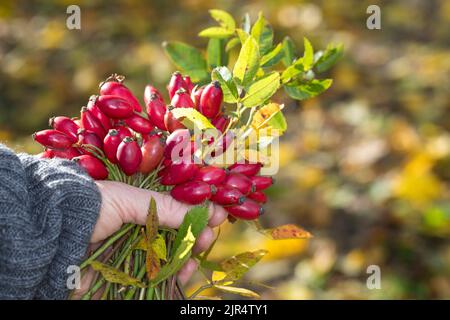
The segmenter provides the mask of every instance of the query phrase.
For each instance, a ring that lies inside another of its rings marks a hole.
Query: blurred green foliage
[[[265,248],[272,252],[247,276],[264,298],[294,299],[317,298],[450,298],[450,204],[449,200],[450,160],[450,91],[450,2],[445,0],[386,1],[346,0],[294,1],[286,0],[246,1],[231,0],[225,1],[192,0],[174,1],[96,1],[26,1],[2,0],[0,6],[0,140],[19,150],[38,152],[40,148],[29,139],[32,132],[45,127],[48,118],[55,114],[76,115],[102,79],[114,72],[126,75],[128,86],[141,96],[144,85],[149,82],[162,89],[174,69],[160,47],[163,40],[179,40],[204,48],[207,40],[197,37],[197,32],[212,24],[207,9],[216,8],[227,10],[237,18],[248,11],[254,20],[261,9],[274,27],[277,42],[289,34],[301,49],[303,36],[309,37],[315,47],[323,47],[330,42],[343,42],[346,55],[330,73],[334,85],[324,95],[304,103],[293,102],[281,94],[275,99],[285,103],[289,128],[281,143],[281,166],[276,185],[271,189],[267,213],[263,218],[263,225],[273,226],[285,223],[299,223],[316,235],[309,243],[289,240],[282,242],[269,241],[238,224],[223,227],[221,240],[211,255],[218,258],[246,250]],[[382,30],[368,30],[365,25],[366,9],[369,4],[380,4],[382,15]],[[65,25],[66,9],[71,3],[81,6],[82,30],[68,30]],[[370,264],[381,266],[382,290],[368,290],[366,268]],[[257,286],[262,281],[275,289]]]

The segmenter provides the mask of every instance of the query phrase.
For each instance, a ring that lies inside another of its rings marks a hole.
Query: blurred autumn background
[[[102,79],[114,72],[127,75],[126,83],[140,97],[146,83],[150,82],[162,89],[174,69],[160,47],[163,40],[180,40],[204,48],[207,40],[197,37],[197,32],[213,23],[207,11],[212,8],[227,10],[238,18],[248,11],[254,21],[261,10],[275,29],[275,40],[280,41],[287,35],[293,38],[302,53],[303,36],[307,36],[318,50],[330,42],[343,42],[345,49],[344,58],[329,72],[335,83],[326,93],[305,103],[298,103],[281,94],[275,99],[286,104],[288,131],[281,141],[281,167],[276,184],[270,191],[270,202],[262,222],[267,227],[297,222],[315,235],[311,241],[291,240],[274,241],[266,239],[243,223],[223,226],[220,239],[211,256],[217,260],[244,251],[265,248],[271,252],[246,277],[246,285],[270,299],[365,299],[450,298],[450,210],[449,193],[450,167],[450,0],[365,1],[361,0],[294,1],[284,0],[248,1],[229,0],[85,1],[30,1],[2,0],[0,7],[0,140],[18,151],[37,153],[41,150],[29,137],[35,130],[46,128],[49,117],[56,114],[76,115]],[[379,4],[382,15],[382,30],[366,29],[366,8],[371,4]],[[66,25],[66,7],[77,3],[81,8],[81,30],[67,30]],[[369,290],[366,286],[368,265],[378,265],[381,269],[381,290]],[[201,284],[199,277],[192,280],[192,289]]]

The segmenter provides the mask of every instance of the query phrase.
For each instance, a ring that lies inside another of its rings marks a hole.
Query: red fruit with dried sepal
[[[168,106],[167,110],[164,117],[164,123],[167,130],[167,131],[171,133],[178,129],[184,129],[185,127],[182,123],[175,118],[172,113],[171,110],[175,109],[174,108],[173,106]]]
[[[163,158],[164,148],[164,144],[161,138],[157,135],[154,135],[146,139],[141,148],[142,154],[142,159],[141,163],[139,167],[139,172],[147,174],[153,171],[161,162]]]
[[[226,186],[220,185],[217,188],[216,194],[211,197],[211,201],[223,206],[233,205],[238,204],[242,204],[245,200],[246,199],[242,192],[241,192],[237,189]]]
[[[212,83],[206,86],[201,95],[198,110],[205,116],[210,119],[213,119],[219,114],[223,100],[223,94],[222,90],[218,81],[213,81]]]
[[[252,183],[254,186],[256,191],[260,191],[265,189],[269,187],[274,183],[274,179],[273,177],[261,176],[254,176],[250,178]]]
[[[140,164],[142,160],[142,152],[136,140],[131,137],[125,137],[118,147],[117,152],[117,158],[119,166],[126,175],[130,176],[134,174],[138,171]]]
[[[118,127],[114,129],[110,129],[104,140],[104,146],[103,148],[105,155],[111,163],[118,163],[117,156],[117,150],[120,144],[125,137],[132,137],[131,132],[127,128],[123,127]]]
[[[126,100],[118,96],[110,95],[103,95],[95,98],[94,104],[105,114],[109,117],[115,119],[126,119],[134,114],[134,110],[132,105]]]
[[[110,118],[103,113],[95,103],[96,97],[98,96],[91,96],[86,107],[97,120],[101,123],[103,128],[107,131],[112,128],[112,122]]]
[[[147,100],[146,98],[146,110],[149,117],[153,124],[163,131],[167,130],[166,126],[164,122],[164,117],[167,111],[167,108],[163,100],[159,98],[157,94],[151,94]]]
[[[242,204],[237,205],[233,205],[225,208],[229,214],[236,218],[246,220],[254,220],[264,213],[264,210],[262,206],[261,206],[256,202],[250,199],[246,199]]]
[[[220,168],[212,166],[205,166],[198,169],[194,177],[194,180],[201,181],[202,181],[206,183],[216,185],[216,186],[221,184],[225,179],[227,175],[227,173],[225,169]]]
[[[100,121],[85,107],[84,106],[81,110],[81,115],[80,119],[82,127],[87,130],[93,132],[102,139],[106,136],[106,132]]]
[[[130,89],[126,87],[123,83],[124,77],[119,75],[113,75],[100,84],[100,95],[108,95],[117,96],[129,102],[130,104],[136,112],[141,112],[142,108],[137,98],[133,94]]]
[[[186,84],[181,73],[177,71],[173,73],[168,85],[167,88],[169,95],[170,101],[174,97],[177,91],[182,88],[186,90],[188,89]]]
[[[65,134],[70,140],[71,138],[72,143],[76,143],[78,139],[77,134],[79,127],[79,126],[74,120],[64,116],[56,116],[58,117],[54,117],[50,118],[49,122],[49,126],[56,130],[61,132]]]
[[[190,204],[195,205],[200,204],[209,199],[215,192],[215,186],[199,181],[189,181],[182,184],[177,185],[171,190],[171,194],[173,198],[179,201]]]
[[[267,202],[267,196],[261,191],[256,191],[252,193],[251,193],[247,196],[248,198],[253,200],[259,203],[263,204]]]
[[[102,161],[95,157],[90,155],[82,155],[71,159],[80,165],[93,179],[98,180],[104,180],[108,178],[108,171]]]
[[[258,163],[243,163],[241,164],[234,164],[228,168],[231,172],[243,174],[249,177],[255,176],[255,175],[259,173],[260,169],[262,168],[262,164]]]
[[[31,135],[35,141],[48,148],[55,149],[65,149],[73,145],[73,139],[68,136],[64,133],[57,130],[51,129],[39,131]]]
[[[139,115],[135,114],[125,120],[125,122],[130,128],[136,132],[143,134],[148,134],[154,130],[154,127],[152,122],[144,118]]]
[[[255,191],[253,184],[252,186],[252,181],[247,176],[237,173],[232,173],[230,172],[225,179],[223,183],[224,186],[228,186],[228,187],[237,189],[242,193],[245,195]]]
[[[191,140],[191,132],[187,129],[177,129],[168,136],[166,140],[166,146],[164,152],[164,156],[169,159],[176,160],[180,160],[183,156],[185,150],[188,150],[188,147]],[[179,150],[173,154],[172,153],[175,147]]]
[[[189,180],[192,179],[198,169],[197,165],[192,162],[172,162],[167,168],[167,170],[163,176],[162,176],[160,181],[162,185],[175,185],[180,184]]]
[[[150,85],[148,85],[145,87],[144,94],[144,101],[148,108],[148,104],[154,99],[153,95],[155,95],[157,99],[164,103],[164,99],[161,93],[154,87]]]
[[[184,79],[183,79],[186,85],[186,89],[190,94],[192,91],[195,86],[192,81],[190,77],[191,76],[185,76]]]
[[[190,96],[186,89],[182,88],[178,90],[177,91],[171,100],[171,105],[176,108],[193,108],[195,107],[194,103],[190,97]]]
[[[93,149],[95,152],[90,152],[92,149],[90,150],[89,151],[89,146],[93,146],[97,148],[98,149],[103,150],[103,141],[94,133],[84,129],[82,128],[78,130],[78,145],[80,145],[80,149],[79,149],[82,154],[93,154],[93,155],[99,151],[94,148]]]
[[[205,86],[200,87],[196,86],[196,88],[195,86],[191,92],[191,99],[194,103],[197,110],[199,109],[200,102],[200,98],[203,91],[205,87]]]

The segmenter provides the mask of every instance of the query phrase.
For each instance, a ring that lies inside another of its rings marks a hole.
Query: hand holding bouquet
[[[203,52],[181,42],[164,43],[164,48],[170,59],[181,71],[173,74],[167,86],[167,95],[150,84],[143,91],[144,105],[124,84],[124,77],[114,74],[101,83],[99,94],[91,97],[78,118],[60,116],[50,119],[50,129],[34,133],[34,139],[45,147],[42,157],[49,158],[58,157],[76,161],[93,179],[117,181],[141,188],[170,194],[174,199],[193,206],[177,230],[160,226],[155,199],[149,199],[149,210],[145,226],[126,224],[94,251],[80,266],[82,271],[92,268],[97,274],[83,298],[90,299],[97,295],[104,299],[186,299],[176,274],[190,257],[198,259],[208,282],[190,297],[195,298],[203,290],[210,287],[251,297],[258,297],[253,291],[233,286],[236,281],[265,255],[266,251],[246,252],[217,263],[206,260],[211,248],[201,255],[193,257],[192,250],[195,240],[208,223],[207,203],[212,202],[223,207],[229,214],[229,221],[248,220],[261,232],[274,239],[299,238],[310,237],[309,233],[293,224],[264,230],[257,221],[268,198],[264,192],[274,181],[271,175],[277,158],[276,141],[287,129],[282,106],[270,100],[282,86],[290,97],[300,100],[314,97],[330,87],[331,79],[316,79],[316,75],[329,69],[342,54],[342,46],[330,46],[324,51],[314,53],[311,43],[305,38],[303,55],[297,58],[293,42],[288,38],[274,46],[273,30],[261,14],[252,26],[247,15],[241,28],[237,28],[234,19],[225,11],[211,10],[211,15],[220,25],[201,31],[199,36],[209,38],[205,60]],[[229,69],[231,53],[241,46],[233,68]],[[220,280],[210,276],[221,271],[224,275]]]

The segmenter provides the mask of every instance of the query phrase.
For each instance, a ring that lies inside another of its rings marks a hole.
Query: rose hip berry
[[[138,115],[135,114],[130,117],[126,119],[125,118],[125,123],[133,130],[136,132],[143,134],[149,134],[154,128],[152,122]]]
[[[165,104],[163,100],[158,98],[157,94],[151,94],[148,100],[146,98],[146,110],[149,117],[153,124],[163,131],[167,130],[166,126],[164,122],[164,117],[166,113],[167,109]]]
[[[186,85],[186,90],[190,93],[191,93],[194,87],[194,83],[193,85],[191,78],[189,76],[185,76],[184,79],[183,79]]]
[[[125,137],[132,137],[131,133],[128,129],[123,127],[119,127],[119,128],[109,130],[109,131],[104,140],[104,145],[103,149],[106,156],[111,163],[118,163],[117,156],[117,151],[118,147]]]
[[[107,131],[112,128],[112,122],[110,118],[103,113],[95,103],[96,97],[97,96],[92,96],[89,101],[87,105],[87,108],[96,119],[102,124],[103,128]]]
[[[141,162],[142,158],[142,153],[140,148],[136,140],[131,137],[125,137],[118,147],[117,152],[117,157],[119,165],[123,171],[126,175],[130,176],[137,172]]]
[[[81,115],[80,119],[82,127],[87,130],[93,132],[102,139],[106,136],[106,132],[101,123],[85,106],[81,110]]]
[[[173,106],[169,106],[165,114],[164,119],[164,123],[167,130],[167,131],[171,133],[178,129],[182,129],[186,127],[174,117],[171,111],[172,109],[173,111]]]
[[[173,162],[167,169],[166,173],[162,176],[160,181],[162,185],[176,185],[187,181],[191,179],[195,174],[198,169],[197,165],[191,162]]]
[[[58,130],[50,129],[39,131],[33,134],[33,139],[37,142],[46,147],[54,149],[64,149],[70,147],[73,143],[73,139]]]
[[[215,187],[204,182],[198,181],[189,181],[182,184],[175,186],[171,191],[172,197],[179,201],[195,205],[199,204],[209,199],[215,192]]]
[[[170,134],[166,140],[166,146],[164,152],[164,156],[169,159],[175,160],[179,160],[183,156],[184,152],[188,148],[191,137],[191,132],[187,129],[177,129]],[[178,149],[173,152],[175,147]]]
[[[80,149],[83,154],[92,154],[89,149],[89,146],[93,146],[96,147],[92,149],[94,149],[97,153],[98,152],[95,148],[99,149],[103,150],[103,141],[94,133],[93,133],[82,128],[78,130],[78,143],[81,147]]]
[[[261,191],[256,191],[252,193],[251,193],[247,196],[248,198],[253,200],[259,203],[263,204],[267,202],[267,196]]]
[[[210,119],[215,118],[218,114],[220,110],[223,99],[223,94],[222,90],[218,81],[215,81],[210,84],[206,86],[202,93],[200,98],[200,102],[198,110],[205,116]]]
[[[95,103],[103,113],[105,113],[108,117],[116,119],[124,119],[129,117],[133,115],[134,111],[133,106],[126,100],[118,96],[110,95],[104,95],[96,97]]]
[[[176,71],[177,72],[174,72],[171,78],[167,87],[167,88],[169,95],[170,101],[174,97],[176,92],[180,89],[182,88],[186,90],[188,89],[186,84],[180,72]]]
[[[223,206],[238,204],[242,204],[245,200],[245,196],[238,190],[237,189],[221,185],[222,186],[217,186],[217,190],[215,194],[211,197],[211,201]]]
[[[139,172],[147,174],[154,170],[158,166],[161,161],[163,157],[164,149],[164,145],[161,139],[158,135],[153,135],[147,139],[144,143],[141,148],[142,155],[142,159],[141,163],[139,167]]]
[[[204,86],[200,87],[197,86],[192,90],[191,95],[191,99],[194,103],[197,110],[199,109],[200,102],[200,98],[203,91],[205,87]]]
[[[227,127],[230,121],[230,119],[224,115],[219,114],[219,115],[214,118],[211,122],[216,128],[218,130],[223,133]]]
[[[225,208],[228,212],[229,213],[236,218],[242,219],[245,220],[252,220],[256,219],[261,215],[264,213],[264,209],[256,202],[250,199],[246,199],[242,204],[230,206]]]
[[[90,155],[81,155],[81,156],[73,158],[73,162],[74,161],[80,165],[91,177],[96,180],[103,180],[107,179],[108,175],[108,171],[102,161],[95,157]]]
[[[262,166],[262,164],[258,163],[244,163],[242,164],[234,164],[228,168],[231,172],[243,174],[249,177],[255,176],[260,170]]]
[[[173,107],[180,108],[193,108],[195,107],[194,103],[191,99],[189,93],[184,89],[182,88],[178,90],[177,91],[171,100],[171,104]]]
[[[143,110],[138,100],[132,93],[123,83],[124,77],[119,75],[113,75],[100,84],[100,95],[110,95],[117,96],[129,102],[135,111],[140,112]]]
[[[237,173],[229,173],[225,179],[223,183],[224,186],[226,186],[237,189],[243,193],[245,195],[255,191],[252,182],[249,178],[244,175]]]
[[[164,103],[164,100],[162,94],[154,87],[150,85],[148,85],[145,87],[144,94],[144,101],[147,106],[154,98],[152,97],[153,95],[159,100],[163,103]]]
[[[60,149],[48,150],[46,151],[50,151],[52,155],[52,157],[55,157],[65,159],[72,159],[81,155],[81,154],[78,148],[72,147],[70,147],[66,149]]]
[[[56,117],[52,117],[49,121],[49,125],[54,129],[63,133],[69,137],[72,141],[74,143],[76,143],[78,139],[77,134],[79,127],[75,122],[75,121],[67,117],[63,116],[58,116]]]
[[[193,180],[202,181],[206,183],[216,185],[216,186],[222,183],[225,179],[227,175],[226,171],[224,169],[211,166],[207,166],[200,168],[196,173]]]
[[[255,176],[250,178],[252,183],[254,186],[256,191],[260,191],[265,189],[272,185],[274,183],[274,179],[272,177],[260,176]]]

